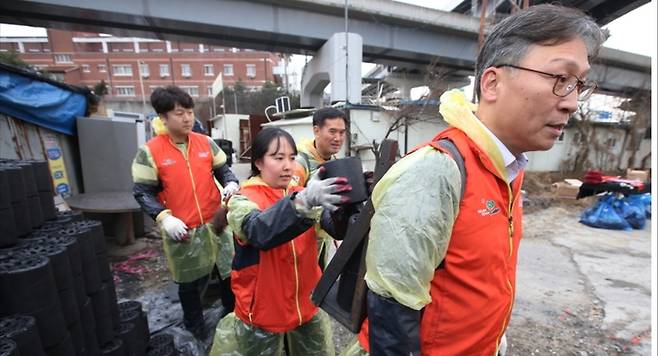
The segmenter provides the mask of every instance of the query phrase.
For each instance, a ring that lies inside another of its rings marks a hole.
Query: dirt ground
[[[549,184],[562,179],[559,174],[531,174],[526,175],[524,206],[524,236],[519,253],[516,300],[507,334],[509,348],[507,355],[649,355],[651,348],[651,224],[649,220],[644,230],[618,231],[594,229],[578,223],[578,219],[583,210],[592,204],[595,198],[579,200],[558,200],[553,198]],[[126,247],[112,246],[110,250],[119,299],[138,299],[154,309],[151,329],[160,330],[175,323],[181,312],[175,296],[175,287],[170,280],[159,237],[153,235],[138,239],[136,244]],[[351,333],[334,321],[334,341],[338,353],[354,338]]]

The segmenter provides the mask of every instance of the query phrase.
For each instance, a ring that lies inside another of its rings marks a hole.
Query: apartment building
[[[232,86],[239,80],[249,89],[256,90],[267,81],[280,82],[281,78],[274,73],[279,61],[278,54],[267,52],[236,48],[230,48],[212,45],[127,37],[118,37],[95,33],[85,33],[48,29],[46,37],[0,37],[0,51],[16,51],[25,62],[53,74],[56,78],[67,83],[92,87],[103,80],[109,85],[109,96],[141,99],[142,95],[149,96],[155,88],[168,85],[177,85],[194,97],[207,97],[211,95],[213,81],[221,72],[225,88]]]

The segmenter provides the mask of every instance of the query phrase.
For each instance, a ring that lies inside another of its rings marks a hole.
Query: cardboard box
[[[552,184],[552,189],[556,198],[563,199],[576,199],[580,189],[580,185],[568,184],[570,183],[564,182],[557,182]]]
[[[632,180],[638,180],[642,182],[646,182],[649,178],[649,171],[647,170],[639,170],[627,169],[626,176],[627,179]]]

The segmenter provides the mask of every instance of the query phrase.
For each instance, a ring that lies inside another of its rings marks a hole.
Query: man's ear
[[[480,101],[495,101],[498,95],[501,82],[502,69],[493,67],[489,67],[484,71],[480,80]]]
[[[315,125],[313,127],[313,132],[316,137],[319,134],[320,128],[319,126]]]

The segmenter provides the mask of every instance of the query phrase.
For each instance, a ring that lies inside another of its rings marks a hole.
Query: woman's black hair
[[[277,140],[277,146],[275,152],[278,152],[280,147],[279,138],[284,137],[282,138],[286,139],[292,148],[295,155],[297,154],[297,150],[295,142],[291,135],[286,131],[280,128],[270,127],[262,130],[255,136],[252,142],[251,167],[251,177],[256,176],[260,174],[260,170],[256,166],[256,161],[263,158],[267,153],[269,146],[273,141]]]

